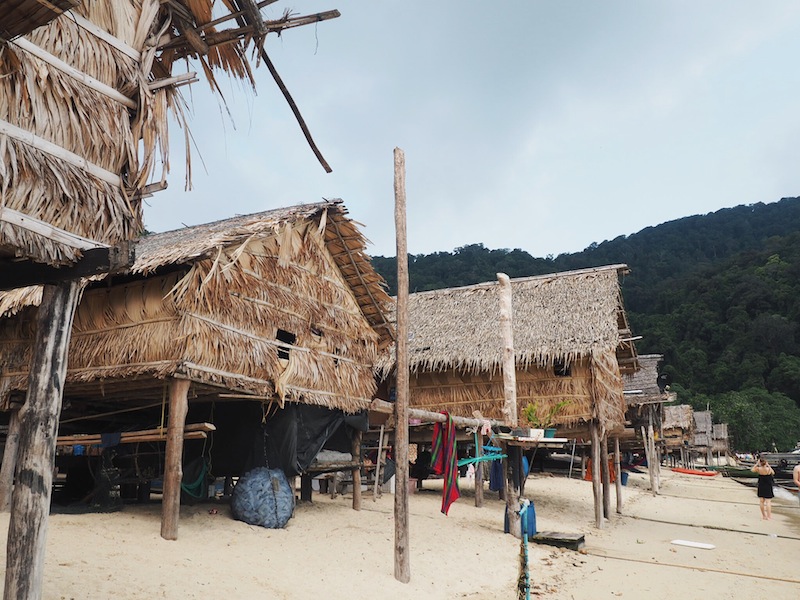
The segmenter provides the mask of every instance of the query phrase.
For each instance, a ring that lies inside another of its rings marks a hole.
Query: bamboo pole
[[[610,475],[609,464],[608,441],[607,432],[601,438],[600,448],[601,462],[600,466],[601,468],[602,493],[603,505],[603,517],[610,518]]]
[[[9,424],[2,462],[2,467],[0,467],[0,512],[8,512],[10,508],[14,479],[16,469],[19,443],[19,409],[11,411],[9,419]]]
[[[180,496],[182,476],[182,461],[185,421],[188,410],[188,392],[191,381],[184,379],[174,379],[170,386],[169,409],[169,416],[165,454],[165,462],[163,482],[161,537],[168,540],[177,540],[180,507]]]
[[[408,502],[408,413],[409,391],[408,334],[408,296],[409,292],[406,226],[405,167],[404,152],[399,148],[394,148],[394,176],[397,276],[396,327],[396,391],[395,414],[395,458],[396,462],[394,515],[395,525],[394,577],[400,582],[408,583],[411,577],[410,570]]]
[[[37,313],[37,326],[26,402],[20,410],[19,439],[17,475],[12,495],[11,513],[7,539],[7,552],[4,595],[5,600],[41,599],[46,539],[55,456],[55,444],[67,365],[68,348],[75,311],[79,300],[82,286],[79,281],[69,281],[56,286],[48,285],[44,287],[42,300]]]
[[[620,450],[619,437],[614,437],[614,465],[616,476],[615,486],[616,496],[616,511],[618,514],[622,514],[622,478],[620,454]]]
[[[513,324],[512,291],[509,276],[503,273],[497,273],[500,294],[499,323],[502,339],[504,398],[503,417],[507,424],[513,428],[517,426],[516,380],[515,358],[513,340]],[[512,465],[513,458],[509,449],[509,457],[504,463],[506,470],[507,491],[506,496],[506,513],[510,533],[518,538],[522,538],[520,510],[521,476],[518,465]],[[518,472],[517,478],[512,477],[514,472]]]
[[[596,526],[599,530],[603,528],[603,510],[601,484],[600,463],[601,459],[600,452],[600,439],[597,420],[593,420],[589,425],[591,435],[592,449],[592,482],[594,503]]]
[[[361,510],[362,493],[361,489],[362,485],[361,470],[360,466],[355,466],[352,471],[353,489],[353,499],[352,508],[357,511]],[[363,434],[361,430],[355,430],[352,442],[352,451],[353,460],[360,465],[361,461],[361,447]]]

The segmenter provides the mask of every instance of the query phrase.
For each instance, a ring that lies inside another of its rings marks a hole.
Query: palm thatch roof
[[[671,402],[676,398],[676,394],[660,390],[658,383],[658,368],[663,359],[663,355],[655,354],[637,355],[639,368],[636,372],[627,374],[624,381],[624,386],[626,401],[629,406],[636,405]]]
[[[165,186],[168,165],[168,116],[171,111],[186,127],[178,86],[196,80],[196,74],[184,72],[182,58],[197,57],[210,85],[219,92],[215,73],[222,72],[254,83],[246,48],[262,49],[266,34],[314,21],[313,17],[295,18],[287,14],[277,21],[264,21],[254,0],[227,0],[212,13],[214,0],[122,0],[79,3],[67,0],[8,0],[0,9],[0,74],[0,261],[30,260],[54,266],[73,264],[89,249],[109,247],[137,237],[142,230],[142,197]]]
[[[80,4],[80,0],[5,0],[0,6],[0,38],[7,40],[26,34],[44,25],[61,16],[64,12],[73,8]]]
[[[694,430],[693,408],[689,405],[675,405],[673,406],[664,406],[662,425],[663,430],[680,429],[686,431]]]
[[[518,367],[524,368],[534,364],[546,365],[561,362],[568,365],[580,358],[609,352],[617,355],[620,368],[627,370],[635,363],[635,350],[631,341],[618,281],[620,275],[628,272],[625,265],[608,266],[511,280],[513,304],[514,350]],[[502,341],[499,326],[499,285],[494,281],[475,285],[411,294],[409,298],[409,359],[411,372],[436,371],[453,369],[469,373],[500,371],[502,365]],[[385,374],[394,367],[394,356],[386,356],[380,365]]]
[[[625,264],[511,280],[512,293],[514,350],[516,359],[518,408],[521,412],[528,402],[536,403],[545,414],[555,405],[566,403],[555,420],[562,425],[597,419],[603,426],[613,427],[625,422],[620,368],[635,366],[636,355],[628,327],[619,286],[619,276],[627,271]],[[487,417],[502,418],[503,387],[502,378],[502,342],[499,324],[499,286],[496,281],[477,285],[411,294],[409,300],[409,364],[412,375],[411,405],[468,416],[477,410]],[[381,372],[386,376],[394,366],[394,356],[386,355],[380,362]],[[554,368],[571,374],[553,373]]]
[[[166,378],[183,377],[192,380],[194,397],[231,392],[242,398],[300,402],[353,411],[368,407],[375,390],[374,367],[380,347],[392,341],[392,329],[384,316],[389,300],[382,281],[364,253],[365,239],[339,200],[261,212],[142,238],[134,265],[127,273],[90,286],[77,309],[70,346],[64,401],[91,399],[93,403],[124,401],[151,402],[162,397]],[[31,349],[32,307],[17,309],[18,314],[0,323],[0,397],[25,388]]]

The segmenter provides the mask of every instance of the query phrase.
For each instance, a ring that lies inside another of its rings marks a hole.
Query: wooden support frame
[[[615,484],[616,500],[616,514],[622,514],[622,507],[623,503],[622,494],[622,478],[620,454],[620,448],[619,437],[614,437],[614,465],[616,476]]]
[[[74,317],[81,294],[82,284],[76,280],[57,286],[46,286],[37,315],[37,327],[26,402],[20,410],[19,441],[16,482],[13,490],[8,535],[4,596],[5,600],[36,600],[41,599],[47,529],[55,456],[55,444],[67,365],[68,349]]]
[[[191,382],[185,379],[175,379],[170,383],[169,402],[169,411],[167,435],[165,464],[163,482],[161,537],[168,540],[176,540],[178,535],[178,525],[180,509],[180,501],[181,483],[183,475],[182,463],[185,421],[188,410],[188,392]]]
[[[134,263],[134,243],[124,242],[117,246],[96,248],[83,251],[83,257],[72,265],[57,267],[29,261],[0,260],[0,290],[7,290],[34,285],[54,285],[64,282],[101,274],[115,273],[126,269]]]
[[[601,461],[600,465],[601,471],[602,490],[603,510],[603,514],[605,518],[610,518],[610,473],[609,464],[608,441],[608,436],[605,432],[601,438],[600,449]]]

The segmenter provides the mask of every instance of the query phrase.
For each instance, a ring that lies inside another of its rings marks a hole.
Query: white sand
[[[401,584],[393,578],[393,496],[385,495],[376,501],[366,494],[361,512],[352,511],[350,496],[331,498],[316,493],[312,504],[300,504],[285,530],[267,530],[231,520],[227,506],[205,504],[182,508],[178,542],[160,539],[160,505],[130,506],[115,514],[51,515],[45,571],[44,599],[326,598],[332,600],[375,596],[415,600],[465,598],[476,600],[515,599],[520,541],[502,533],[504,504],[487,490],[485,507],[477,509],[470,487],[446,517],[440,513],[440,485],[429,481],[425,491],[410,496],[411,583]],[[745,598],[796,599],[800,593],[800,508],[789,500],[776,499],[773,521],[761,521],[754,490],[720,477],[711,479],[665,473],[659,498],[646,491],[645,475],[632,475],[625,490],[624,516],[614,514],[603,531],[595,529],[590,483],[558,477],[531,476],[525,489],[535,504],[538,529],[586,534],[586,554],[530,544],[529,557],[533,596],[560,599],[629,598],[690,599]],[[715,550],[702,550],[670,544],[674,538],[714,544]],[[0,517],[0,530],[7,530],[8,516]],[[728,572],[702,572],[697,567]]]

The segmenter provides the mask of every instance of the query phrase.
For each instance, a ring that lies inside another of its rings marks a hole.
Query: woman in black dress
[[[759,497],[762,519],[767,520],[771,520],[771,500],[774,496],[773,485],[774,470],[767,462],[765,458],[760,458],[751,470],[758,474],[758,481],[757,496]]]

